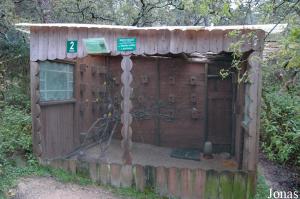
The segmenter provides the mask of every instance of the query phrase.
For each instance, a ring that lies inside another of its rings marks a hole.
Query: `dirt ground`
[[[13,199],[121,199],[120,197],[116,196],[108,191],[96,186],[81,186],[73,184],[67,183],[66,184],[59,182],[54,179],[50,177],[32,177],[28,178],[24,178],[20,180],[16,189],[12,191]]]
[[[275,190],[282,191],[287,191],[300,190],[300,175],[299,171],[295,171],[291,168],[286,167],[278,164],[275,164],[267,159],[263,153],[259,153],[259,170],[262,171],[264,176],[265,176],[267,184]]]
[[[196,169],[197,168],[208,169],[212,169],[220,171],[225,170],[235,170],[238,166],[236,162],[232,159],[228,158],[224,158],[221,154],[214,154],[214,159],[205,159],[201,157],[201,154],[199,154],[201,160],[199,161],[190,160],[173,158],[170,155],[172,150],[171,148],[155,146],[153,145],[133,142],[131,152],[132,150],[133,164],[159,166],[169,167],[186,168]],[[106,153],[106,162],[111,163],[115,163],[122,164],[122,151],[121,144],[119,140],[112,140],[112,141]],[[88,161],[95,161],[99,158],[100,150],[100,146],[95,146],[85,151],[85,156],[80,158],[83,160]],[[72,158],[77,158],[77,155]]]

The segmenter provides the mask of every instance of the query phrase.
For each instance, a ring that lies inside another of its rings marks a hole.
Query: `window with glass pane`
[[[40,62],[40,87],[41,101],[61,100],[65,100],[72,99],[73,97],[73,69],[74,71],[73,65],[69,64],[60,63],[45,61],[44,62]]]

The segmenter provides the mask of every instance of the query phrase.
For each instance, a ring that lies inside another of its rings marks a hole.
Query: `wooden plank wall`
[[[230,43],[235,42],[227,35],[231,30],[182,30],[178,29],[172,30],[134,30],[102,28],[92,28],[80,27],[76,28],[72,27],[58,27],[54,28],[44,27],[31,27],[30,48],[30,57],[31,61],[35,61],[39,60],[43,61],[47,59],[49,60],[70,58],[69,59],[86,57],[87,53],[83,47],[83,38],[105,38],[112,55],[120,55],[116,47],[118,37],[136,37],[137,43],[137,48],[134,54],[139,55],[147,54],[149,55],[173,53],[172,54],[199,52],[198,53],[214,52],[212,53],[229,52]],[[245,41],[244,45],[242,45],[242,52],[262,49],[263,45],[264,33],[262,30],[242,30],[243,33],[248,33],[254,31],[258,38],[250,41]],[[78,40],[78,53],[66,53],[66,40]]]
[[[132,57],[133,63],[133,67],[132,71],[133,77],[133,94],[132,98],[134,119],[132,124],[133,132],[133,141],[171,147],[189,147],[202,148],[205,139],[206,111],[208,111],[209,122],[208,129],[208,139],[215,144],[215,148],[220,148],[216,151],[226,151],[230,152],[232,134],[231,130],[232,114],[231,108],[232,94],[231,80],[224,80],[212,79],[213,83],[209,83],[208,88],[212,89],[208,92],[209,104],[206,110],[206,72],[204,63],[188,62],[180,58],[158,58]],[[120,92],[121,57],[111,57],[89,56],[78,61],[76,73],[76,116],[79,132],[85,132],[96,119],[101,116],[100,103],[96,103],[96,97],[92,94],[94,89],[103,87],[104,82],[103,75],[99,74],[95,76],[92,73],[93,67],[98,68],[102,68],[114,78],[116,83],[113,93],[115,102],[120,103],[121,99]],[[214,65],[208,64],[209,74],[215,74]],[[121,138],[120,133],[120,128],[116,133],[116,138]],[[214,101],[219,95],[220,101]],[[93,104],[98,107],[93,111]],[[228,116],[225,122],[224,115]],[[216,88],[220,93],[214,91]],[[217,116],[221,116],[218,120]]]
[[[41,112],[42,130],[44,147],[43,158],[47,159],[48,158],[52,158],[61,157],[71,152],[75,148],[73,140],[74,136],[74,103],[64,103],[66,104],[46,105],[41,106]]]
[[[95,182],[102,185],[110,185],[116,187],[131,187],[139,191],[143,191],[146,189],[153,189],[158,195],[170,198],[193,199],[254,199],[256,183],[255,185],[256,172],[236,171],[221,171],[197,169],[192,169],[171,167],[169,168],[160,166],[156,167],[152,166],[111,164],[90,162],[82,162],[70,159],[57,159],[59,160],[54,160],[49,163],[53,168],[59,168],[91,178]]]
[[[233,114],[232,105],[234,96],[234,88],[232,82],[232,74],[223,80],[220,76],[220,69],[227,69],[231,66],[229,61],[214,61],[208,65],[207,105],[207,140],[213,142],[213,147],[215,152],[227,152],[232,153],[231,148],[234,144],[232,142],[232,138],[235,133],[232,126],[233,122]]]
[[[133,94],[132,98],[133,106],[132,114],[135,116],[132,124],[133,132],[133,141],[172,147],[189,147],[202,148],[204,139],[205,97],[205,68],[203,63],[188,63],[182,59],[133,57],[133,67],[132,72],[134,80],[132,84],[133,90]],[[110,57],[109,62],[109,67],[112,72],[114,77],[118,77],[120,69],[120,58]],[[195,78],[194,82],[191,85],[191,78]],[[193,108],[196,109],[193,114]]]

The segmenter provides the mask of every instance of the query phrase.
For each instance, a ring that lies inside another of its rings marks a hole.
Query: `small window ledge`
[[[41,101],[40,104],[41,106],[45,106],[58,105],[67,104],[71,104],[76,102],[76,99],[71,99],[67,100],[59,100],[45,101]]]

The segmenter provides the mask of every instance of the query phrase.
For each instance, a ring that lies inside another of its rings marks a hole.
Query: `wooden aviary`
[[[33,148],[41,164],[48,164],[55,167],[86,175],[96,182],[117,187],[134,187],[142,192],[146,187],[151,187],[162,196],[183,198],[210,199],[214,198],[247,199],[254,198],[256,182],[261,86],[261,74],[260,61],[264,44],[264,32],[260,26],[164,27],[135,27],[85,24],[18,24],[18,26],[30,27],[30,54]],[[240,43],[239,51],[242,55],[238,60],[234,60],[231,44]],[[212,154],[208,160],[203,154],[204,145],[212,147]],[[193,152],[193,160],[183,159],[192,155],[186,155],[184,151]],[[230,31],[239,31],[239,37],[230,37]],[[239,61],[239,70],[232,67],[233,61]],[[242,74],[248,74],[247,81],[239,81]],[[223,79],[220,73],[225,70],[229,75]],[[174,156],[174,151],[179,151],[178,157]]]

